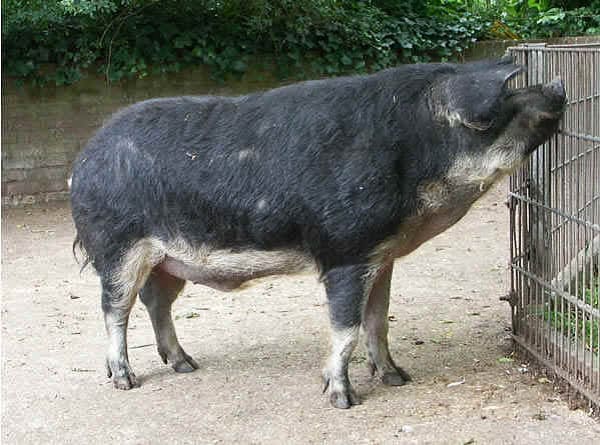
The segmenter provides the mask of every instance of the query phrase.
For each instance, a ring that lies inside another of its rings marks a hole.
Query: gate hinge
[[[511,290],[508,294],[505,295],[500,297],[499,300],[508,302],[511,306],[515,306],[517,302],[517,297],[516,292],[513,291],[515,290]]]

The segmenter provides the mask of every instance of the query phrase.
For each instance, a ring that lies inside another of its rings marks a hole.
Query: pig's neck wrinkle
[[[466,213],[471,205],[463,206],[454,207],[450,206],[446,206],[433,210],[421,211],[410,217],[400,224],[395,234],[390,237],[378,245],[373,251],[372,256],[376,263],[385,263],[397,258],[407,255],[416,249],[422,244],[438,235],[459,221]]]

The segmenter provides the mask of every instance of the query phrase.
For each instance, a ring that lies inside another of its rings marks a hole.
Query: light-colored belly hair
[[[458,156],[442,178],[426,182],[417,188],[419,207],[415,213],[400,224],[395,233],[377,246],[371,253],[371,261],[376,264],[384,263],[409,254],[425,242],[443,232],[460,220],[468,211],[473,203],[489,190],[492,184],[516,169],[522,160],[518,146],[511,150],[491,146],[486,152]]]
[[[165,241],[150,237],[137,241],[124,256],[119,269],[113,278],[115,285],[123,292],[136,292],[143,286],[151,271],[157,266],[179,278],[210,286],[222,290],[231,290],[250,280],[271,275],[287,274],[314,271],[316,269],[314,261],[307,253],[291,249],[271,250],[248,249],[237,251],[230,249],[218,249],[205,245],[196,248],[181,238]]]

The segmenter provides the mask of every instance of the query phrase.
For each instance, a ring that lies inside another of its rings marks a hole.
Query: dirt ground
[[[191,374],[177,374],[158,359],[150,321],[140,302],[133,310],[129,333],[130,361],[143,386],[128,392],[113,389],[104,372],[105,335],[101,316],[98,278],[89,270],[81,274],[70,253],[74,230],[66,203],[2,211],[2,443],[115,443],[138,444],[181,443],[332,443],[481,444],[598,443],[600,425],[581,410],[571,411],[551,382],[539,376],[533,378],[525,365],[510,356],[509,307],[497,299],[507,291],[508,225],[503,184],[484,197],[459,224],[425,245],[410,256],[395,262],[390,320],[391,348],[397,362],[413,375],[414,381],[405,387],[387,388],[369,376],[363,347],[358,349],[351,365],[351,379],[364,404],[345,411],[333,409],[321,393],[320,370],[328,349],[328,323],[325,293],[315,278],[307,275],[265,279],[240,292],[224,293],[189,284],[173,308],[179,335],[183,347],[200,362],[201,369]]]

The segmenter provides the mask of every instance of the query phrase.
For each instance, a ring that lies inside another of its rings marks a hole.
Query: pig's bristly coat
[[[328,295],[332,334],[332,350],[322,375],[332,404],[343,409],[360,402],[348,379],[348,363],[363,324],[371,370],[380,374],[385,384],[402,385],[410,376],[395,364],[389,353],[387,335],[389,285],[394,259],[407,254],[460,219],[492,183],[515,168],[556,130],[564,108],[565,94],[561,81],[520,90],[509,90],[505,83],[521,69],[507,60],[466,64],[429,64],[402,66],[370,75],[305,82],[242,97],[181,97],[143,101],[116,114],[91,140],[75,162],[71,189],[72,209],[77,231],[76,245],[82,248],[102,280],[102,303],[109,340],[107,370],[117,388],[128,389],[138,384],[127,357],[126,332],[129,313],[138,293],[149,310],[161,358],[183,373],[199,366],[179,345],[169,309],[186,280],[229,291],[254,278],[317,268]]]

